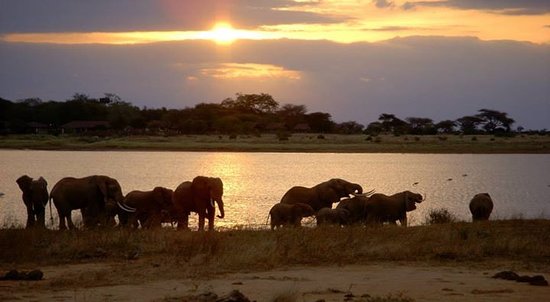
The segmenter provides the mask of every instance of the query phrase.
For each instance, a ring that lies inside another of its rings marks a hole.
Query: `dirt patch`
[[[234,290],[240,291],[251,300],[262,301],[271,301],[275,298],[285,295],[294,299],[289,301],[316,301],[320,299],[327,301],[361,301],[367,297],[386,296],[409,298],[419,301],[458,301],[483,299],[483,301],[519,301],[523,300],[544,301],[550,293],[550,287],[534,287],[523,283],[491,278],[496,271],[477,268],[389,264],[304,267],[293,267],[257,272],[205,274],[172,279],[165,269],[145,262],[139,263],[129,263],[63,265],[42,268],[45,280],[38,282],[4,281],[0,284],[0,300],[89,301],[105,300],[110,301],[174,301],[179,298],[211,293],[221,296],[227,295]],[[549,272],[521,272],[525,274],[544,274],[548,277]],[[179,270],[176,266],[171,270]]]

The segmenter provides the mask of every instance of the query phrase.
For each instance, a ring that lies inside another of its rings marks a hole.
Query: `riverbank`
[[[342,152],[357,153],[467,153],[490,154],[500,153],[545,154],[550,153],[550,136],[530,135],[520,135],[513,137],[497,137],[490,135],[435,135],[419,136],[405,135],[401,136],[385,135],[373,137],[364,135],[308,134],[294,134],[286,140],[281,140],[274,134],[265,134],[260,136],[242,135],[231,137],[227,135],[189,135],[162,137],[158,136],[130,136],[120,137],[70,136],[31,135],[12,135],[0,137],[0,149],[62,150],[83,150],[87,151],[112,150],[171,151],[212,151],[235,152],[331,152],[338,153]]]
[[[216,232],[180,232],[170,229],[133,231],[129,230],[29,231],[18,229],[0,229],[0,271],[40,269],[44,271],[45,281],[0,283],[8,289],[2,299],[21,299],[21,291],[30,298],[66,297],[69,301],[75,297],[67,293],[79,293],[92,300],[106,294],[118,301],[141,297],[139,288],[148,288],[152,296],[146,296],[148,301],[177,301],[166,299],[210,291],[222,295],[235,288],[260,301],[272,301],[275,294],[283,292],[295,293],[305,301],[315,301],[320,298],[341,302],[345,293],[351,292],[358,298],[364,294],[384,296],[402,293],[407,297],[424,301],[438,301],[446,297],[463,299],[481,297],[498,301],[512,301],[518,297],[537,297],[547,294],[548,287],[542,289],[525,284],[489,278],[498,271],[510,270],[532,275],[541,274],[550,280],[550,220],[506,220],[472,224],[465,222],[404,228],[393,226],[373,228],[304,228],[273,231],[238,228]]]

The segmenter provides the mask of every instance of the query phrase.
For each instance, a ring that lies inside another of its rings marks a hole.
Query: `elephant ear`
[[[155,187],[153,190],[153,195],[155,203],[157,206],[162,207],[164,203],[163,187]]]
[[[411,199],[406,199],[406,211],[409,212],[415,210],[416,208],[415,200]]]
[[[24,192],[28,191],[29,190],[33,179],[30,177],[26,175],[23,175],[16,180],[16,182],[21,190]]]

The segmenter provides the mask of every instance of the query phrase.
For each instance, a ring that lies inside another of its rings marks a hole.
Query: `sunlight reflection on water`
[[[289,188],[296,185],[309,186],[337,177],[361,184],[365,190],[375,189],[382,193],[393,193],[405,190],[415,191],[427,195],[427,200],[409,215],[411,224],[421,224],[429,209],[445,207],[462,219],[469,220],[468,200],[478,192],[490,192],[496,202],[492,218],[508,218],[521,215],[526,218],[550,218],[550,155],[400,154],[265,153],[170,152],[114,152],[30,151],[0,150],[0,192],[5,194],[0,200],[0,221],[14,221],[24,225],[26,217],[20,191],[14,180],[25,173],[34,178],[41,176],[46,178],[50,190],[59,179],[68,176],[81,177],[96,174],[108,175],[117,179],[126,193],[132,190],[149,190],[159,185],[174,189],[180,183],[200,175],[220,177],[224,183],[225,219],[216,221],[216,226],[257,225],[265,224],[270,207],[279,200]],[[196,215],[192,215],[190,224],[196,224]]]

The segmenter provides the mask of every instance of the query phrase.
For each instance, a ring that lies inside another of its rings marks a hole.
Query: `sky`
[[[209,0],[195,1],[157,0],[0,0],[0,97],[12,100],[36,97],[46,100],[67,100],[76,92],[99,98],[105,93],[114,93],[137,106],[179,108],[191,107],[202,102],[219,102],[238,93],[269,93],[282,105],[288,103],[306,105],[309,112],[329,112],[337,123],[353,120],[365,125],[376,120],[381,113],[391,113],[401,117],[429,117],[437,121],[471,115],[484,107],[506,112],[526,129],[550,129],[550,0],[427,0],[423,1],[355,0]]]

